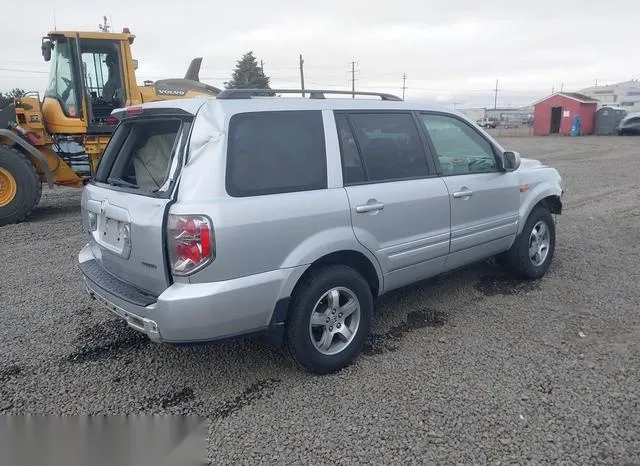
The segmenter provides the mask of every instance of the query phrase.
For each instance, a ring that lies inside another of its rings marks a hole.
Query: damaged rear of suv
[[[169,288],[173,281],[170,258],[177,262],[176,253],[170,250],[167,240],[168,228],[177,227],[179,222],[190,222],[192,236],[181,242],[181,248],[194,248],[198,240],[195,235],[210,225],[210,220],[197,217],[183,219],[168,215],[168,207],[175,201],[176,181],[184,161],[185,148],[189,139],[196,106],[182,108],[156,107],[149,108],[133,108],[120,115],[122,120],[113,135],[103,155],[93,181],[84,188],[81,204],[83,225],[89,241],[80,254],[80,267],[91,295],[101,301],[135,328],[146,333],[152,340],[161,341],[157,323],[159,313],[170,312],[172,302],[158,303],[158,297]],[[175,266],[176,275],[194,265],[183,261]],[[202,266],[211,259],[210,254],[198,258],[198,266]]]
[[[201,343],[253,333],[266,334],[273,343],[285,343],[296,362],[306,370],[322,374],[343,368],[359,354],[372,326],[375,299],[391,290],[494,256],[512,271],[531,280],[545,275],[556,248],[554,214],[560,214],[562,189],[557,170],[503,149],[469,118],[446,109],[416,106],[388,94],[369,93],[381,99],[324,99],[324,91],[307,91],[311,98],[254,97],[264,90],[225,90],[217,98],[158,102],[114,112],[121,120],[102,157],[95,178],[82,190],[82,222],[88,240],[78,257],[88,293],[153,341],[172,344]]]

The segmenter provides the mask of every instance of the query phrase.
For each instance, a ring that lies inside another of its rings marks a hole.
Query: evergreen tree
[[[4,93],[0,92],[0,109],[5,107],[12,103],[14,99],[25,95],[25,91],[18,88],[14,88],[13,90],[3,94]]]
[[[252,51],[247,53],[237,62],[230,81],[225,83],[226,89],[270,89],[269,79],[264,73]],[[270,95],[273,93],[265,93],[265,95]]]

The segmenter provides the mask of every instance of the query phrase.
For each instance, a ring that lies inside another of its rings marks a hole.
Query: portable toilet
[[[604,106],[596,112],[595,134],[600,135],[613,135],[617,133],[617,128],[622,119],[627,115],[627,111],[621,108]]]

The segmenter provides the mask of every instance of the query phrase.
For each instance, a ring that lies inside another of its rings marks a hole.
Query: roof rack
[[[248,99],[260,94],[303,94],[308,93],[310,99],[325,99],[325,94],[353,95],[351,96],[360,95],[375,96],[379,97],[383,100],[392,101],[402,101],[401,97],[386,93],[338,90],[325,90],[303,89],[225,89],[216,96],[217,99]]]

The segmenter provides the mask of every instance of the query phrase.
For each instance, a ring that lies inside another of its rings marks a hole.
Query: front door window
[[[436,114],[424,114],[422,119],[434,147],[443,176],[493,172],[497,170],[496,159],[490,143],[481,136],[469,125],[459,119],[448,116]]]
[[[124,106],[126,101],[119,43],[112,40],[80,39],[80,54],[82,62],[82,72],[87,92],[90,98],[94,121],[100,121],[109,116],[113,109]]]
[[[77,88],[73,71],[73,58],[72,49],[69,42],[62,42],[60,41],[55,43],[52,55],[48,86],[45,92],[45,97],[50,97],[58,100],[65,114],[70,117],[77,117],[81,116],[76,90]]]

